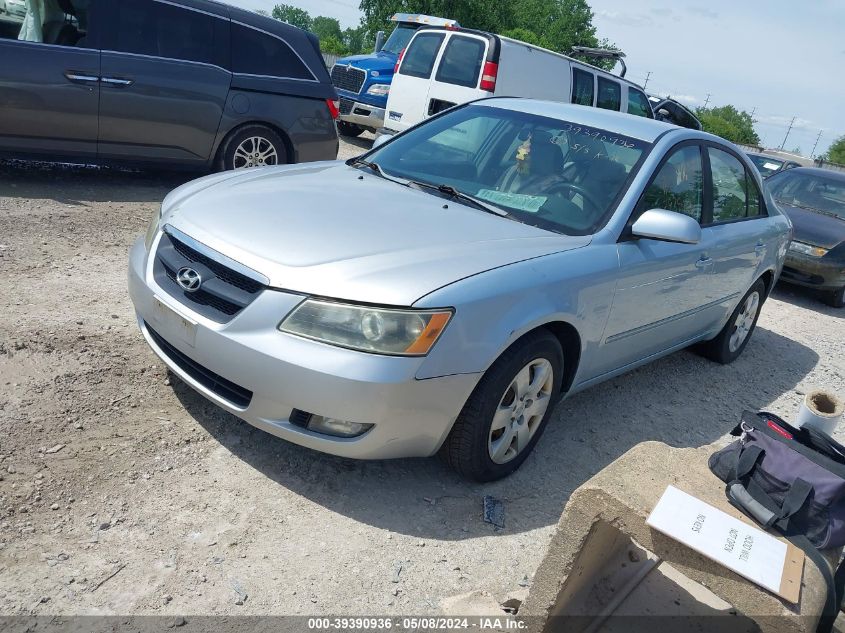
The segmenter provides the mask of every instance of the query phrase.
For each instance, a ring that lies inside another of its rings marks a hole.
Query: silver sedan
[[[201,178],[172,191],[130,253],[129,286],[141,331],[154,352],[186,383],[223,408],[271,434],[320,451],[355,458],[426,456],[439,452],[463,475],[485,482],[514,472],[537,443],[558,399],[695,343],[711,359],[727,364],[739,356],[749,341],[761,308],[780,273],[792,227],[763,190],[758,172],[743,153],[717,137],[651,120],[591,108],[520,99],[494,98],[451,109],[347,162],[326,162],[229,172]]]

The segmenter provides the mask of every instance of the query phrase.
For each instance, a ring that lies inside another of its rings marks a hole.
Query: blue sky
[[[642,84],[651,71],[647,90],[670,95],[693,106],[703,105],[709,92],[711,105],[733,104],[750,112],[755,109],[756,128],[766,147],[780,147],[791,119],[797,117],[784,149],[799,148],[808,156],[819,133],[823,132],[815,154],[822,153],[835,138],[845,134],[845,36],[845,0],[808,0],[798,3],[788,0],[692,0],[687,2],[664,0],[591,0],[599,36],[608,38],[627,53],[628,78]],[[344,27],[358,25],[358,0],[286,0],[315,14],[336,17]],[[272,0],[224,0],[241,7],[270,9],[276,3]]]

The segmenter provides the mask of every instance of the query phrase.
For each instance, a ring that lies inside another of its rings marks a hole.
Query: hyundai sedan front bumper
[[[276,325],[305,297],[269,288],[226,324],[217,322],[189,308],[160,285],[154,275],[153,257],[148,257],[142,238],[131,247],[129,262],[129,289],[140,328],[149,346],[176,375],[209,400],[252,425],[285,440],[323,452],[351,458],[376,459],[432,455],[439,449],[481,374],[460,374],[420,380],[415,377],[425,358],[382,356],[331,346],[280,332]],[[345,438],[314,432],[302,426],[302,416],[310,414],[375,425],[359,437]],[[162,234],[152,244],[153,254]]]

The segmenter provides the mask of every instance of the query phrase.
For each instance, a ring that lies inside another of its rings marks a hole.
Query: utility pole
[[[711,95],[712,94],[708,93],[705,101],[703,107],[703,109],[706,109],[709,103],[711,96]]]
[[[756,112],[757,107],[755,106],[752,110],[750,114],[752,120]]]
[[[643,85],[643,89],[645,89],[646,88],[649,81],[650,77],[652,73],[653,72],[649,71],[648,72]]]
[[[810,158],[814,158],[816,149],[823,132],[821,129],[814,144],[813,149],[812,149]]]
[[[780,150],[784,150],[785,145],[787,140],[795,121],[796,117],[794,115],[790,123],[785,137],[780,147]]]

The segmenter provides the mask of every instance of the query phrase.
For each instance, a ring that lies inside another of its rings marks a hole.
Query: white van
[[[387,103],[384,127],[379,130],[379,134],[391,135],[402,131],[451,106],[489,96],[519,96],[592,106],[654,118],[648,98],[642,88],[631,82],[596,67],[540,47],[491,33],[459,28],[422,28],[416,33],[400,56]]]

